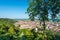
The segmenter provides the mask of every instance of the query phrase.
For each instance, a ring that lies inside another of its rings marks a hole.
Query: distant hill
[[[22,20],[23,21],[30,20],[28,19],[12,19],[16,21]]]
[[[0,24],[8,24],[6,23],[10,24],[14,24],[12,23],[17,22],[15,20],[7,18],[0,18]]]

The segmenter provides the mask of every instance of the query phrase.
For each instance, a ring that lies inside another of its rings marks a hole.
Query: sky
[[[26,0],[0,0],[0,18],[10,18],[17,19],[15,18],[20,19],[26,18],[24,19],[28,18],[28,16],[25,12],[27,11],[28,3],[28,1]]]

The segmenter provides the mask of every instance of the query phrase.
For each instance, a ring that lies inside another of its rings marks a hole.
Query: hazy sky
[[[21,18],[28,18],[28,15],[25,13],[28,6],[28,3],[27,2],[29,1],[25,0],[0,0],[0,18],[18,18],[16,19]]]

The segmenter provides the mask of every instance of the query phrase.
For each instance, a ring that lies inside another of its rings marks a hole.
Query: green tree
[[[54,19],[56,19],[58,13],[59,15],[60,7],[60,1],[58,0],[30,0],[29,5],[28,9],[27,7],[27,12],[29,16],[30,17],[34,20],[35,17],[38,17],[39,20],[43,22],[42,27],[43,25],[44,38],[44,40],[46,40],[46,33],[45,35],[46,24],[45,23],[47,22],[44,22],[50,19],[49,17],[49,13],[51,16],[51,18],[54,22]],[[52,13],[47,12],[50,10]]]

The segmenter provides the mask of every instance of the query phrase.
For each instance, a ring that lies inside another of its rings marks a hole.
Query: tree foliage
[[[35,16],[36,17],[37,17],[41,20],[43,20],[43,18],[46,20],[50,19],[49,18],[49,13],[51,15],[51,19],[54,20],[56,17],[58,13],[59,15],[60,7],[60,1],[58,0],[30,0],[29,5],[28,9],[27,7],[27,12],[30,18],[31,17],[33,20]],[[50,11],[50,12],[47,11],[51,10]],[[51,14],[51,12],[52,12],[52,13]]]

